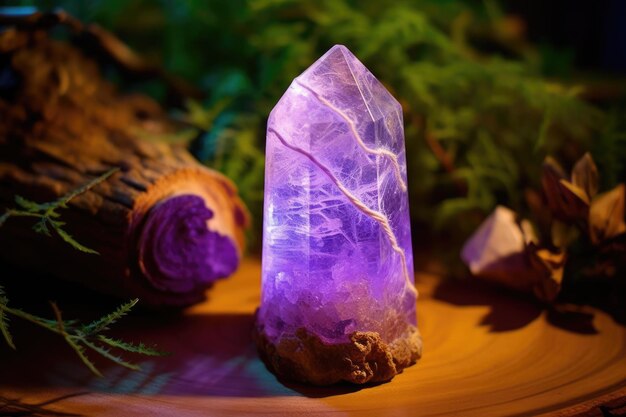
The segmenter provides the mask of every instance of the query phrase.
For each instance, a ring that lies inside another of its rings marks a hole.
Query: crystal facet
[[[416,326],[416,292],[413,281],[413,264],[407,190],[405,149],[401,106],[385,88],[346,47],[337,44],[294,81],[270,114],[267,131],[263,249],[262,301],[257,316],[257,340],[268,365],[277,373],[317,384],[332,383],[342,379],[358,383],[389,379],[404,367],[415,362],[421,353],[421,341]],[[337,356],[336,365],[328,356]],[[369,346],[363,354],[362,345]]]

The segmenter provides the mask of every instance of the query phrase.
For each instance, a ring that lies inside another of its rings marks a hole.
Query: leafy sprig
[[[98,254],[98,252],[85,246],[74,239],[63,227],[66,223],[60,220],[60,213],[56,210],[67,208],[67,204],[75,197],[89,190],[98,184],[104,181],[120,169],[118,168],[113,168],[76,189],[71,191],[52,202],[38,203],[18,195],[15,196],[15,202],[18,208],[7,209],[5,213],[0,217],[0,227],[11,217],[30,217],[38,219],[33,228],[33,230],[51,237],[51,229],[67,243],[79,251],[92,254]]]
[[[6,342],[13,349],[17,349],[9,329],[9,316],[20,318],[62,336],[68,345],[74,350],[81,360],[94,374],[101,376],[101,373],[87,355],[87,351],[91,350],[116,364],[132,370],[140,370],[138,365],[128,361],[114,352],[114,348],[122,351],[149,356],[160,356],[167,355],[167,353],[141,343],[137,344],[111,338],[103,334],[113,324],[130,311],[137,303],[138,299],[131,300],[112,312],[89,324],[81,324],[76,320],[63,320],[61,312],[56,303],[50,302],[54,315],[54,319],[48,319],[28,313],[20,309],[9,307],[7,298],[2,287],[0,287],[0,330]]]
[[[135,299],[123,304],[114,311],[88,324],[82,324],[77,320],[63,320],[61,311],[54,302],[50,302],[54,315],[54,319],[48,319],[28,313],[20,309],[9,306],[9,301],[2,286],[0,286],[0,332],[9,347],[16,349],[12,334],[9,330],[9,316],[17,317],[62,336],[66,343],[73,349],[84,364],[97,376],[102,375],[86,354],[90,350],[111,361],[132,370],[140,370],[139,366],[126,360],[114,352],[113,349],[131,353],[149,356],[161,356],[169,354],[141,343],[137,344],[111,338],[103,334],[107,330],[122,317],[129,313],[139,300]],[[51,236],[50,229],[54,230],[62,239],[76,249],[87,253],[98,254],[98,252],[81,244],[62,228],[66,224],[59,220],[60,214],[57,210],[67,208],[67,204],[75,197],[89,190],[111,176],[119,168],[114,168],[76,189],[51,202],[39,203],[29,200],[19,195],[15,197],[15,202],[19,208],[8,209],[0,218],[0,227],[11,217],[32,217],[38,219],[33,228],[36,232]]]

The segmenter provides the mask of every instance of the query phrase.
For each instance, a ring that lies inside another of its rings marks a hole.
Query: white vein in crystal
[[[407,186],[402,177],[401,170],[396,155],[392,152],[383,148],[379,148],[373,149],[368,147],[359,134],[354,123],[344,112],[322,97],[309,87],[296,79],[293,81],[311,94],[324,105],[340,116],[348,125],[356,141],[361,148],[368,153],[383,157],[387,157],[390,161],[394,169],[394,173],[403,191],[407,191]]]
[[[375,119],[368,104],[368,100],[366,100],[361,89],[361,88],[352,68],[349,58],[346,56],[345,51],[341,48],[340,47],[340,51],[345,61],[349,71],[359,92],[369,114],[373,122]]]
[[[391,247],[399,256],[401,260],[405,282],[405,288],[417,296],[417,290],[412,281],[407,267],[406,256],[403,250],[399,245],[386,216],[383,214],[369,208],[346,188],[326,166],[320,162],[311,154],[300,148],[290,144],[274,129],[270,127],[267,131],[274,134],[281,144],[291,150],[301,154],[307,158],[323,172],[326,174],[331,181],[352,204],[359,210],[379,224],[385,233],[390,243]]]

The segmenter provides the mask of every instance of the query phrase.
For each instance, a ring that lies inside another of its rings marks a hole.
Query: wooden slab
[[[143,360],[140,373],[99,363],[105,378],[93,378],[62,342],[37,330],[19,331],[15,334],[18,352],[0,347],[0,416],[24,410],[31,415],[55,415],[59,413],[115,417],[137,415],[186,416],[270,415],[412,415],[431,416],[578,415],[617,415],[626,412],[626,330],[602,312],[586,309],[566,313],[548,312],[528,301],[475,283],[440,282],[436,277],[418,274],[419,302],[419,325],[425,339],[424,358],[389,383],[367,387],[345,386],[318,388],[279,382],[259,361],[250,337],[254,311],[259,301],[260,268],[258,261],[248,260],[233,278],[218,285],[210,293],[210,300],[180,316],[129,317],[122,322],[118,335],[136,340],[155,342],[173,353],[171,357]]]

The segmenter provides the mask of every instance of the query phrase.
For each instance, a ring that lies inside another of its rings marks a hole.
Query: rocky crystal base
[[[258,345],[270,368],[282,376],[317,384],[329,384],[343,380],[359,383],[388,380],[419,357],[422,346],[417,331],[416,306],[417,292],[414,285],[402,110],[400,104],[347,48],[336,45],[295,80],[274,108],[269,118],[267,131],[261,305],[257,314]]]
[[[277,375],[289,379],[317,385],[328,385],[344,381],[359,384],[388,381],[405,368],[413,364],[421,357],[422,347],[421,335],[416,327],[410,326],[405,333],[390,343],[385,343],[377,332],[355,332],[349,335],[349,341],[342,343],[327,343],[303,327],[298,329],[294,335],[281,338],[276,342],[272,342],[266,335],[261,324],[255,330],[255,338],[262,357],[267,366]]]

